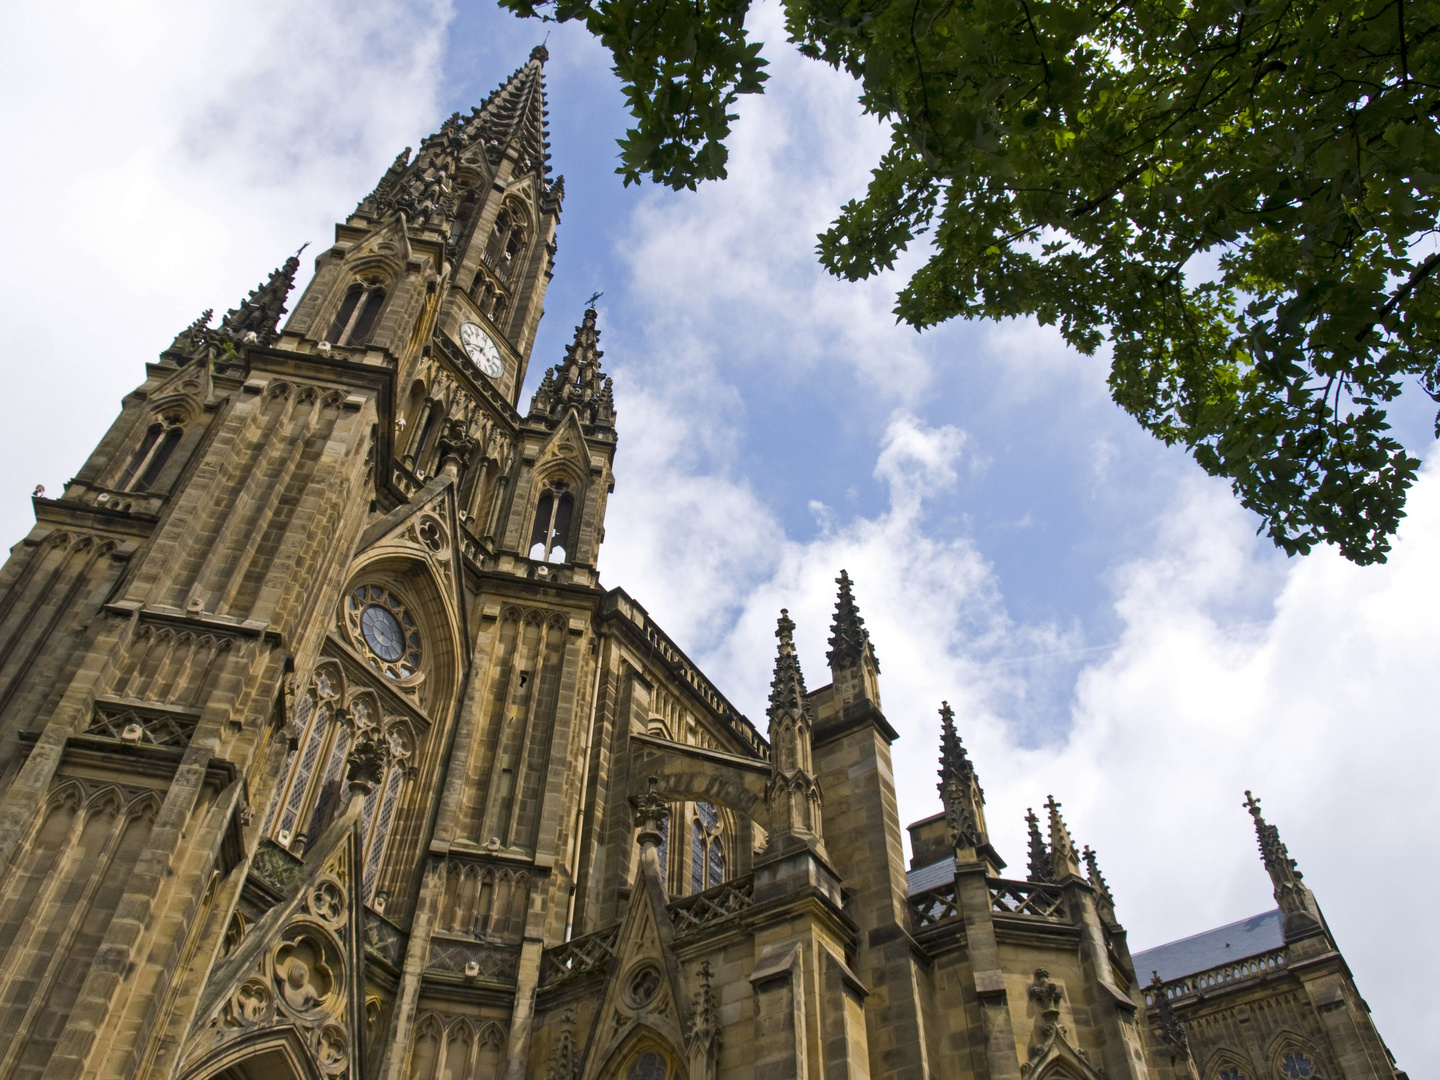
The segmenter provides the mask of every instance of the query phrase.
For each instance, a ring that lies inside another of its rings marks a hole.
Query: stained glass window
[[[1306,1080],[1313,1075],[1314,1069],[1312,1058],[1300,1051],[1292,1051],[1284,1053],[1281,1065],[1281,1071],[1290,1080]]]
[[[668,1071],[664,1057],[656,1051],[648,1051],[636,1058],[627,1072],[627,1080],[666,1080]]]

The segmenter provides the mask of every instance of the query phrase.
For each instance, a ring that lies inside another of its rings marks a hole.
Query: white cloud
[[[324,249],[334,227],[402,147],[432,129],[436,118],[448,0],[385,0],[360,7],[331,0],[298,6],[271,0],[194,5],[165,0],[123,4],[21,5],[7,12],[6,32],[0,39],[0,142],[11,165],[0,179],[0,196],[10,211],[6,260],[0,271],[0,335],[9,390],[20,399],[48,405],[12,414],[0,438],[8,468],[0,481],[0,532],[18,538],[32,521],[25,498],[38,481],[55,492],[114,418],[120,397],[143,378],[142,366],[207,305],[223,313],[306,239]]]
[[[1291,561],[1275,553],[1225,487],[1163,451],[1137,465],[1132,431],[1079,420],[1080,485],[1131,517],[1116,524],[1108,579],[1110,640],[1092,640],[1076,625],[1015,619],[984,549],[939,519],[953,513],[957,483],[1002,452],[952,425],[924,423],[917,406],[955,377],[954,359],[892,324],[893,276],[858,286],[827,281],[814,263],[809,238],[862,183],[880,136],[854,115],[850,89],[817,66],[792,63],[773,50],[777,77],[767,98],[744,105],[729,182],[680,198],[651,195],[622,246],[647,332],[610,342],[622,372],[620,486],[611,506],[604,578],[633,592],[763,730],[778,608],[789,607],[810,685],[827,682],[824,654],[838,568],[847,567],[880,656],[886,713],[903,738],[894,746],[904,820],[932,813],[938,701],[949,698],[985,784],[996,843],[1024,874],[1024,809],[1057,796],[1078,841],[1096,846],[1137,950],[1274,906],[1241,794],[1255,789],[1307,875],[1402,1067],[1434,1057],[1440,1046],[1412,976],[1440,962],[1440,947],[1414,930],[1437,883],[1428,824],[1440,807],[1429,779],[1440,765],[1440,742],[1431,735],[1440,639],[1440,459],[1432,454],[1389,565],[1357,569],[1328,549]],[[809,501],[817,534],[791,537],[728,454],[746,438],[746,403],[762,393],[801,395],[830,377],[855,378],[853,409],[893,411],[871,459],[888,500],[868,517]],[[1107,361],[1061,348],[1053,329],[1015,322],[967,331],[997,407],[1024,426],[1071,422],[1081,409],[1104,404]],[[1164,488],[1159,515],[1131,511],[1122,492]],[[794,154],[790,140],[814,137],[813,157]]]

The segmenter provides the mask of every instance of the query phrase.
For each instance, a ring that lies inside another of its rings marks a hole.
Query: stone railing
[[[513,984],[517,977],[521,948],[517,945],[503,945],[446,938],[435,936],[430,941],[426,970],[431,973],[459,975],[466,978]]]
[[[1062,892],[1054,886],[1034,882],[989,878],[987,882],[990,894],[992,912],[997,914],[1016,915],[1058,923],[1066,923],[1067,915]],[[932,888],[908,898],[915,929],[921,930],[943,923],[960,915],[954,882],[948,880]]]
[[[603,969],[614,955],[614,948],[621,926],[617,924],[598,932],[574,939],[544,951],[541,966],[541,983],[547,985],[593,973]]]
[[[385,962],[398,971],[403,963],[406,946],[406,933],[367,906],[364,910],[364,948],[367,953]]]
[[[1200,994],[1215,988],[1256,978],[1284,967],[1288,959],[1287,949],[1279,948],[1162,983],[1160,988],[1171,1001]],[[1146,1005],[1154,1005],[1157,1000],[1157,988],[1152,984],[1144,988]]]
[[[1055,922],[1068,921],[1062,891],[1054,886],[1033,882],[991,878],[988,882],[991,895],[991,906],[994,913],[1029,916]]]
[[[909,897],[909,903],[916,931],[936,925],[959,915],[953,878],[933,888]]]
[[[753,902],[753,877],[748,876],[675,901],[667,906],[678,938],[701,931],[750,907]]]

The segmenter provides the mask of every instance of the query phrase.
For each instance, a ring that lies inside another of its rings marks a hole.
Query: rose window
[[[401,601],[387,589],[376,585],[360,585],[346,599],[345,614],[351,637],[373,667],[388,677],[400,681],[408,680],[418,673],[422,652],[418,626]]]

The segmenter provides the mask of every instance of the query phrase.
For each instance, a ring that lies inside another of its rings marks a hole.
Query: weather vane
[[[593,308],[595,304],[604,294],[603,292],[597,291],[590,296],[587,302],[587,308]]]

